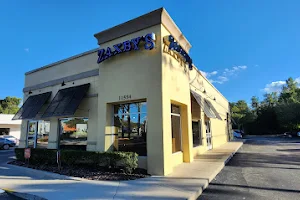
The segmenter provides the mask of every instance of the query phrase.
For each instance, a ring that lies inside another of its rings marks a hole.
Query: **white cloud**
[[[229,77],[237,74],[239,71],[247,69],[247,66],[245,65],[242,65],[238,66],[234,66],[231,68],[225,68],[221,74],[221,75],[214,79],[209,80],[213,83],[217,83],[222,84],[225,82],[229,81]],[[208,77],[207,78],[217,74],[217,71],[215,71],[208,74],[207,72],[204,72],[204,76]]]
[[[247,69],[247,66],[237,66],[241,69]]]
[[[264,91],[267,93],[275,92],[279,92],[283,89],[281,88],[287,83],[284,81],[276,81],[274,82],[269,83],[271,84],[267,84],[263,90]]]
[[[24,50],[25,52],[29,52],[29,48],[25,48]]]
[[[265,88],[262,90],[267,93],[276,92],[281,92],[283,86],[286,85],[286,81],[281,81],[283,80],[279,81],[271,82],[270,84],[266,84]],[[300,77],[299,77],[295,79],[295,82],[297,82],[299,87],[300,85]]]
[[[217,71],[209,72],[200,71],[204,77],[205,76],[207,78],[208,78],[217,74],[218,72]]]

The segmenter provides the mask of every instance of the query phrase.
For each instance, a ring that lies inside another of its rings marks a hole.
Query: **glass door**
[[[206,121],[205,123],[206,127],[206,136],[207,146],[208,150],[212,149],[212,141],[211,126],[210,121]]]
[[[36,121],[30,121],[28,122],[27,139],[27,147],[30,148],[36,148],[37,133],[38,127],[38,122]]]

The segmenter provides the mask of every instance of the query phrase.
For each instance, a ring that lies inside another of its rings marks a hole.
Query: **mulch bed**
[[[57,165],[35,165],[29,164],[29,167],[26,162],[18,161],[12,161],[8,163],[10,164],[40,170],[56,173],[63,175],[84,178],[90,180],[113,180],[117,181],[122,180],[133,180],[141,178],[149,177],[151,175],[147,174],[146,170],[138,168],[132,173],[131,174],[127,173],[126,174],[123,170],[117,169],[110,169],[87,167],[82,166],[70,167],[62,166],[61,170],[59,172]]]

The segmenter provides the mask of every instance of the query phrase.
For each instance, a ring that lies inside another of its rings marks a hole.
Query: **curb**
[[[18,198],[20,199],[29,200],[47,200],[46,198],[40,197],[36,195],[35,195],[24,193],[15,192],[15,191],[7,189],[3,189],[7,194]]]

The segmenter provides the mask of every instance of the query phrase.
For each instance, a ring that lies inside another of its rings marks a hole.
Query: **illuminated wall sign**
[[[98,58],[97,63],[100,63],[105,60],[111,57],[124,52],[128,52],[134,50],[139,50],[139,45],[141,41],[144,42],[144,48],[147,50],[152,50],[155,46],[155,42],[154,44],[155,39],[155,35],[154,33],[150,33],[143,36],[139,37],[131,39],[131,40],[124,41],[124,42],[113,45],[113,47],[107,47],[105,51],[105,49],[102,49],[98,50]]]
[[[181,57],[183,58],[184,62],[188,64],[189,65],[189,69],[191,70],[193,69],[192,64],[192,60],[188,54],[176,41],[172,35],[170,35],[165,37],[164,38],[164,43],[168,45],[169,46],[169,50],[171,50],[175,52]]]

